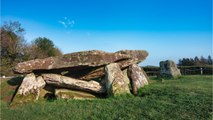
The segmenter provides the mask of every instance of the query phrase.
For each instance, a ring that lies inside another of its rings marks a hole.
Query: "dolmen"
[[[45,98],[76,99],[91,99],[99,97],[103,98],[113,96],[118,96],[124,94],[132,94],[137,95],[139,88],[149,84],[147,75],[144,71],[138,64],[146,59],[148,52],[144,50],[123,50],[112,53],[102,51],[98,50],[92,50],[88,51],[84,51],[67,54],[61,56],[51,57],[43,59],[37,59],[19,63],[13,68],[13,72],[20,74],[24,74],[25,76],[14,97],[11,104],[17,104],[24,103],[41,99]]]

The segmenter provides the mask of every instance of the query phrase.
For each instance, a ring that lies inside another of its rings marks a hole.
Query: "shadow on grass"
[[[16,78],[12,78],[6,82],[8,83],[8,84],[12,86],[20,86],[23,80],[23,77],[14,77]]]
[[[44,99],[45,99],[49,102],[53,102],[58,99],[56,97],[53,93],[46,93],[44,97]]]
[[[23,80],[23,77],[14,77],[16,78],[12,78],[6,82],[8,83],[8,84],[12,86],[17,86],[13,95],[10,101],[10,104],[12,102],[17,92],[19,87],[21,84]]]

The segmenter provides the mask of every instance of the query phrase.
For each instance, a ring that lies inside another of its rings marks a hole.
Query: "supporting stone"
[[[40,76],[36,78],[36,77],[32,72],[31,74],[27,74],[23,80],[22,83],[17,91],[17,92],[12,101],[11,105],[21,104],[22,103],[38,100],[38,99],[40,95],[40,91],[46,84],[42,77]]]
[[[108,65],[105,68],[105,74],[106,86],[107,92],[109,96],[115,96],[123,94],[129,94],[130,92],[128,85],[128,83],[124,80],[124,76],[123,73],[120,68],[118,64],[116,63],[112,63]]]
[[[92,94],[80,91],[76,91],[67,89],[57,89],[56,88],[55,93],[56,98],[67,99],[93,99],[97,97],[93,95]]]
[[[46,83],[52,85],[59,87],[71,89],[84,91],[88,92],[99,93],[105,93],[105,91],[106,91],[104,87],[100,85],[101,84],[95,81],[92,81],[92,80],[88,82],[89,81],[85,81],[72,78],[56,74],[42,74],[43,77]]]
[[[138,93],[139,88],[144,87],[144,86],[149,84],[148,81],[148,77],[142,68],[136,64],[132,64],[134,65],[129,66],[128,71],[128,75],[130,79],[132,88],[132,91],[134,95],[137,95]]]

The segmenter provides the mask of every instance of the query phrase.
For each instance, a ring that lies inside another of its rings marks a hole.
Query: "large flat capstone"
[[[109,53],[102,51],[97,50],[93,50],[91,51],[87,51],[77,52],[69,54],[66,54],[62,56],[58,57],[51,57],[43,59],[37,59],[19,63],[14,67],[14,72],[21,73],[29,73],[33,71],[34,70],[48,70],[52,69],[69,68],[80,66],[88,66],[92,67],[99,66],[125,59],[131,59],[131,56],[119,53]]]
[[[104,68],[107,64],[114,63],[118,63],[118,64],[122,70],[130,65],[138,63],[144,60],[148,56],[148,52],[147,52],[143,50],[123,50],[113,53],[104,52],[104,51],[93,50],[91,51],[85,51],[68,54],[65,55],[60,57],[52,57],[44,59],[39,59],[23,62],[18,64],[14,67],[14,71],[17,73],[27,73],[31,72],[38,73],[53,73],[60,74],[74,78],[78,79],[87,80],[98,78],[104,75],[105,74],[104,69]]]

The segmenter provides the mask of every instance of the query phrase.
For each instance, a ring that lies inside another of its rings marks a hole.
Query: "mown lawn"
[[[130,96],[122,96],[114,98],[103,99],[87,100],[59,100],[39,101],[35,103],[31,103],[23,105],[16,106],[15,108],[9,108],[8,103],[15,90],[16,84],[12,84],[6,80],[1,80],[1,120],[28,120],[32,119],[41,120],[45,119],[46,120],[52,119],[57,120],[65,119],[72,120],[83,120],[81,119],[90,120],[96,119],[107,120],[132,120],[155,119],[159,120],[164,119],[195,119],[200,120],[207,119],[211,120],[213,115],[212,100],[212,76],[185,76],[181,78],[176,80],[158,80],[154,77],[151,78],[151,84],[141,89],[138,97]]]

